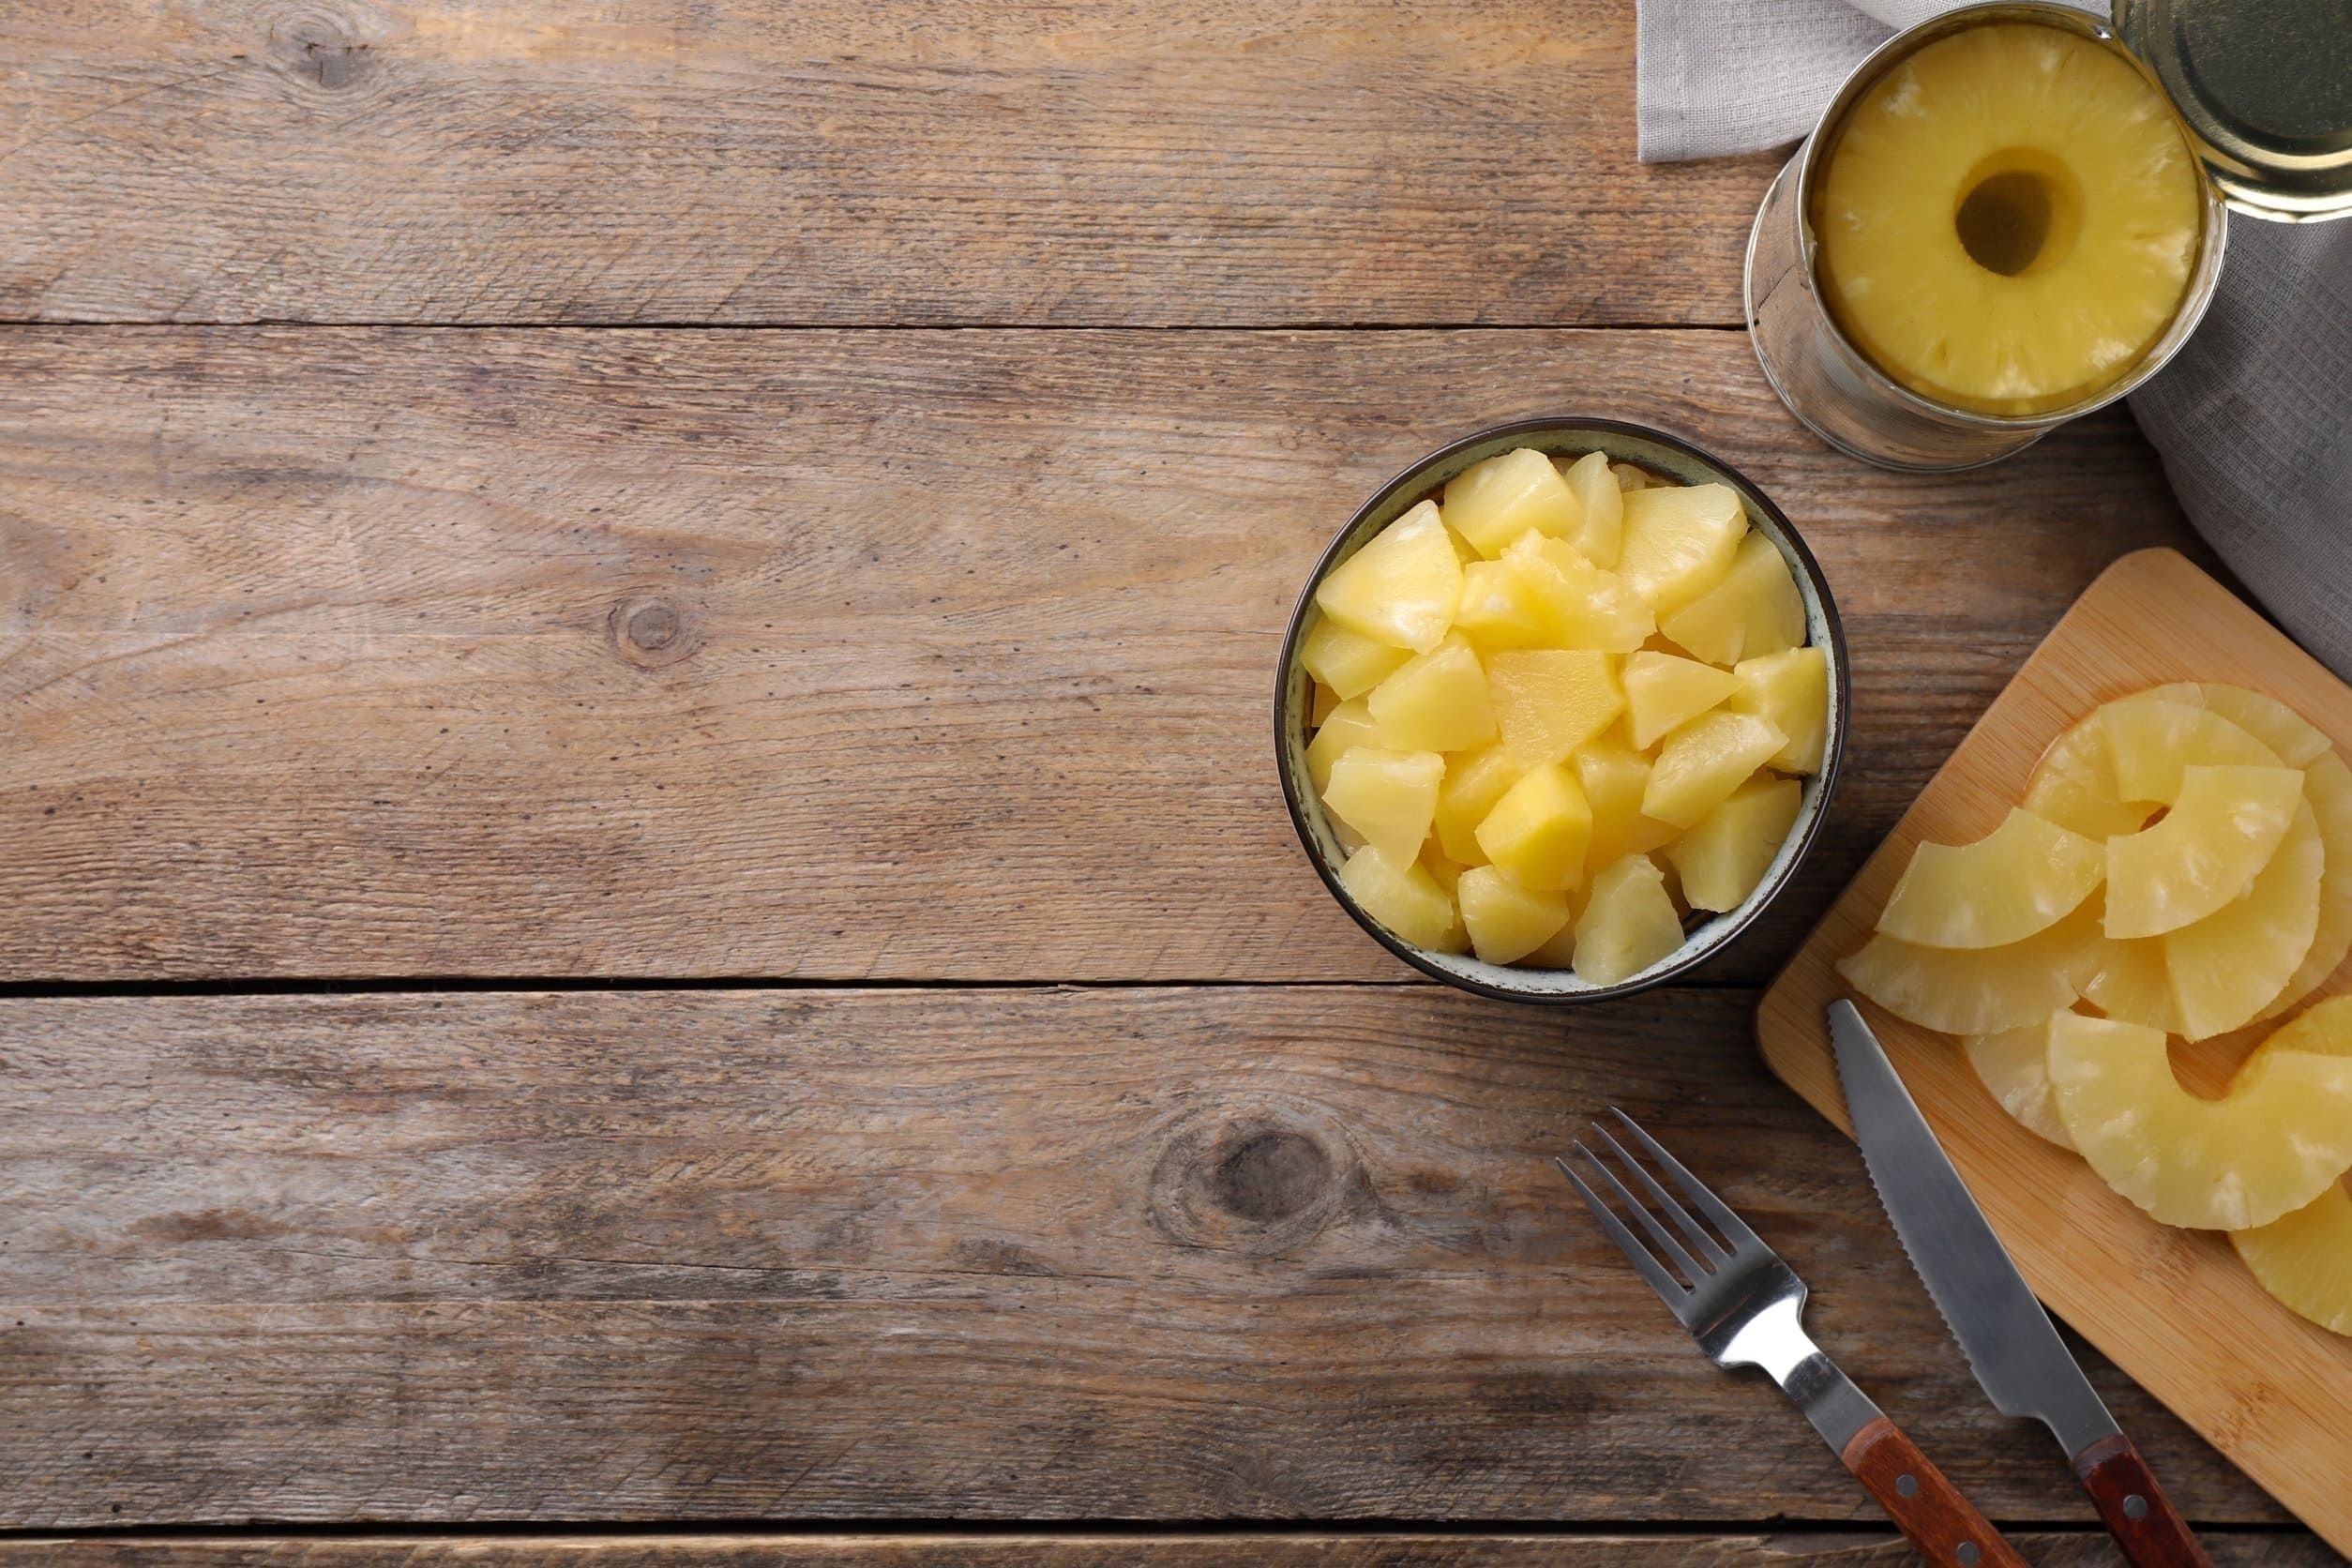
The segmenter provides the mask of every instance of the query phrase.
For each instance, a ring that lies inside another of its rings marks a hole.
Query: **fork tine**
[[[1705,1230],[1689,1212],[1651,1176],[1646,1165],[1626,1150],[1607,1129],[1596,1122],[1592,1128],[1613,1150],[1689,1241],[1709,1259],[1711,1266],[1727,1261],[1730,1256],[1722,1244]]]
[[[1713,1271],[1700,1264],[1664,1227],[1647,1205],[1641,1202],[1618,1176],[1614,1169],[1591,1148],[1579,1142],[1576,1146],[1630,1210],[1659,1250],[1680,1266],[1694,1289]]]
[[[1770,1252],[1754,1231],[1726,1205],[1621,1108],[1614,1107],[1610,1109],[1709,1219],[1712,1221],[1736,1249],[1755,1248]]]
[[[1555,1162],[1587,1204],[1598,1223],[1663,1301],[1680,1317],[1689,1293],[1624,1225],[1611,1209],[1565,1160],[1555,1155]],[[1574,1147],[1590,1156],[1590,1152],[1579,1142]]]

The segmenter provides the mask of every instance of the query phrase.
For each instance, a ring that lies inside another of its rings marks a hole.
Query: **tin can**
[[[1745,310],[1752,344],[1768,380],[1796,418],[1831,445],[1882,467],[1945,472],[1994,462],[2027,446],[2053,428],[2121,398],[2157,373],[2195,330],[2221,279],[2230,210],[2292,222],[2352,214],[2352,30],[2331,27],[2307,38],[2290,23],[2303,0],[2118,0],[2115,23],[2053,0],[1995,0],[1949,12],[1890,38],[1847,77],[1808,138],[1768,189],[1751,232],[1744,274]],[[2065,29],[2117,53],[2163,92],[2205,171],[2203,221],[2183,299],[2167,327],[2125,373],[2073,404],[2028,415],[2000,415],[1948,405],[1902,385],[1868,359],[1841,329],[1820,296],[1811,196],[1845,113],[1883,74],[1923,46],[1965,29],[2000,23],[2027,23]]]

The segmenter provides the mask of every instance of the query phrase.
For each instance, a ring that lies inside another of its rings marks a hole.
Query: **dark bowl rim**
[[[1687,439],[1659,428],[1613,418],[1564,415],[1516,419],[1487,426],[1441,446],[1395,473],[1339,527],[1314,565],[1294,604],[1276,663],[1273,717],[1276,764],[1286,809],[1307,860],[1340,908],[1388,952],[1431,979],[1494,1000],[1541,1005],[1576,1005],[1622,998],[1665,984],[1718,957],[1738,940],[1791,884],[1828,817],[1841,769],[1850,714],[1850,685],[1844,626],[1825,574],[1800,532],[1770,494],[1736,467]],[[1368,515],[1411,485],[1426,490],[1425,474],[1464,451],[1500,438],[1572,430],[1600,431],[1645,440],[1677,451],[1727,479],[1778,528],[1809,579],[1828,631],[1836,701],[1818,781],[1818,807],[1798,837],[1795,849],[1779,876],[1705,946],[1659,969],[1612,985],[1561,992],[1521,991],[1448,971],[1365,914],[1318,852],[1302,804],[1302,783],[1290,763],[1285,711],[1289,681],[1317,588],[1337,563],[1342,548]]]

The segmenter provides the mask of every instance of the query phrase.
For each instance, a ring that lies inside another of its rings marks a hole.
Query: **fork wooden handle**
[[[2212,1568],[2211,1561],[2189,1527],[2162,1490],[2142,1456],[2128,1438],[2118,1433],[2090,1445],[2073,1458],[2075,1470],[2096,1505],[2109,1531],[2133,1568]]]
[[[1892,1421],[1881,1415],[1860,1429],[1842,1450],[1843,1461],[1926,1560],[1939,1568],[2026,1568],[2024,1560]]]

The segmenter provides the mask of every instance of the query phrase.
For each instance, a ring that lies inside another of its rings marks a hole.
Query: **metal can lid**
[[[2285,221],[2312,221],[2352,216],[2352,0],[2114,0],[2115,25],[2121,39],[2149,68],[2179,111],[2226,204],[2250,216]]]

